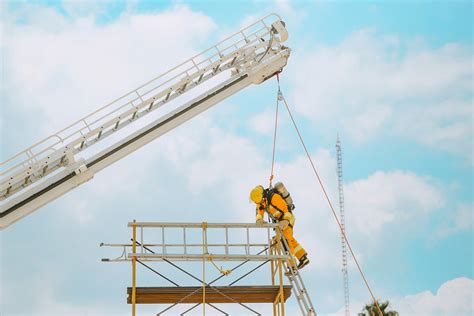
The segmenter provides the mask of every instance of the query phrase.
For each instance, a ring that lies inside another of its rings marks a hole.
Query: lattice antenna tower
[[[342,228],[345,234],[345,226],[344,203],[343,181],[342,158],[342,154],[341,143],[338,135],[337,138],[336,146],[337,158],[337,164],[338,184],[339,198],[340,216],[340,220]],[[347,258],[347,248],[346,243],[344,237],[341,232],[342,259],[342,269],[344,290],[345,310],[345,315],[350,316],[349,303],[349,292],[348,281]]]

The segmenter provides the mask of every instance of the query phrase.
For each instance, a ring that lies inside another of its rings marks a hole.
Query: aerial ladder
[[[285,24],[277,14],[270,14],[226,38],[202,52],[108,104],[93,112],[54,134],[40,141],[0,163],[0,229],[3,229],[30,214],[39,208],[93,178],[98,172],[230,96],[252,84],[260,84],[280,72],[286,66],[291,50],[282,44],[289,38]],[[145,125],[146,117],[154,118]]]

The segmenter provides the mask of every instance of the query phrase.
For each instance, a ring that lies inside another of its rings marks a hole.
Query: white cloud
[[[394,130],[402,135],[412,137],[421,143],[429,146],[451,152],[459,152],[464,150],[463,145],[471,149],[473,144],[472,139],[473,131],[472,118],[473,114],[472,107],[472,100],[448,100],[438,103],[434,103],[429,108],[417,107],[410,108],[400,114],[400,119],[394,124]]]
[[[452,315],[467,316],[471,315],[474,311],[473,301],[474,297],[474,280],[463,277],[448,281],[441,285],[435,294],[428,291],[423,292],[413,295],[406,296],[401,298],[393,298],[392,305],[401,315],[438,316],[447,316]]]
[[[91,15],[96,15],[104,13],[107,9],[107,7],[114,3],[112,0],[104,0],[99,2],[71,1],[62,1],[61,4],[67,14],[72,17],[77,17]]]
[[[267,136],[269,140],[273,141],[275,125],[276,104],[266,107],[264,110],[252,116],[246,123],[246,127],[252,132],[256,132],[258,135],[254,134],[257,138],[261,138],[263,136]],[[293,130],[289,133],[287,133],[290,122],[288,114],[281,100],[278,107],[277,128],[277,150],[287,151],[290,146],[299,148],[300,143],[295,143],[296,138]],[[272,147],[273,143],[271,143]]]
[[[439,186],[428,178],[421,177],[413,173],[403,171],[383,172],[379,171],[364,179],[358,180],[348,184],[345,189],[345,198],[348,210],[348,220],[351,224],[353,229],[360,233],[369,235],[382,229],[384,224],[392,223],[396,221],[402,222],[420,215],[425,215],[444,206],[444,196]]]
[[[444,225],[438,230],[437,235],[441,237],[445,237],[452,234],[460,232],[467,231],[472,229],[473,221],[473,209],[472,204],[468,203],[460,203],[455,210],[450,209],[447,211],[450,211],[454,214],[449,218],[449,222],[444,223]]]
[[[371,139],[376,138],[376,134],[383,126],[389,120],[392,113],[392,109],[388,106],[381,105],[377,107],[371,107],[367,108],[365,112],[359,113],[353,117],[349,118],[346,118],[348,125],[357,127],[353,129],[353,139],[359,142],[364,142]]]
[[[426,291],[411,295],[395,297],[389,300],[390,304],[388,310],[393,310],[398,311],[400,315],[413,316],[449,316],[453,315],[460,316],[470,316],[474,311],[474,280],[465,277],[461,277],[446,282],[440,286],[435,294],[430,291]],[[361,311],[361,307],[367,304],[362,302],[351,302],[351,314],[356,315]],[[327,316],[341,316],[345,315],[343,307],[336,312],[325,314]]]
[[[429,48],[422,45],[413,45],[409,42],[403,41],[396,35],[380,36],[372,29],[363,29],[352,34],[339,44],[331,46],[319,46],[303,53],[295,53],[290,69],[294,90],[293,101],[298,111],[315,122],[320,130],[329,125],[336,126],[358,141],[365,141],[393,134],[411,138],[425,145],[455,153],[471,156],[472,134],[472,55],[469,49],[459,44],[449,43],[437,48]]]
[[[275,117],[275,109],[267,108],[262,112],[252,117],[248,123],[249,128],[254,131],[260,134],[267,135],[273,135],[274,127],[274,123],[275,125],[274,119],[269,119]]]
[[[304,24],[304,22],[308,15],[307,11],[303,2],[296,5],[290,1],[286,0],[275,0],[271,1],[263,0],[253,0],[259,7],[258,11],[246,16],[242,19],[241,26],[246,26],[250,23],[255,22],[257,19],[267,15],[267,14],[272,13],[278,14],[281,18],[291,30],[295,30],[298,27]]]

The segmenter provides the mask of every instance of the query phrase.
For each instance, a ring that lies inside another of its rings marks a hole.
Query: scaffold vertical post
[[[207,315],[206,314],[206,281],[205,283],[206,278],[205,259],[207,253],[208,255],[207,240],[207,222],[203,222],[202,225],[202,234],[203,254],[203,261],[202,272],[203,278],[202,282],[203,300],[202,304],[203,306],[203,316]]]
[[[271,276],[272,286],[275,286],[276,282],[275,281],[276,268],[276,265],[274,260],[271,260]],[[275,249],[273,244],[272,246],[272,240],[270,240],[270,245],[271,245],[269,249],[270,253],[270,255],[275,255]],[[277,316],[277,307],[274,301],[273,304],[273,315],[276,316]]]
[[[282,265],[282,261],[280,258],[278,261],[278,267],[280,284],[279,295],[278,294],[279,299],[279,303],[281,308],[281,315],[284,316],[285,314],[285,305],[283,287],[283,274],[282,269],[283,271]]]
[[[136,316],[136,226],[136,222],[134,219],[134,224],[132,228],[133,233],[132,252],[133,252],[132,259],[132,316]]]
[[[285,309],[284,305],[285,303],[283,287],[283,264],[281,259],[279,259],[274,263],[272,260],[272,285],[276,285],[275,282],[275,274],[278,273],[279,283],[279,291],[277,296],[273,304],[274,316],[278,315],[279,316],[285,316]],[[279,254],[282,252],[278,250],[280,250],[282,246],[281,242],[281,238],[282,238],[280,229],[278,227],[275,229],[276,235],[275,237],[276,241],[276,249],[274,244],[271,248],[273,254]]]

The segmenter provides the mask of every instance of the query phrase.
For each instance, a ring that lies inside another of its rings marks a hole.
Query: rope
[[[231,274],[232,270],[228,269],[223,269],[222,266],[220,268],[216,265],[214,261],[213,262],[212,254],[209,254],[208,261],[212,263],[212,264],[222,275],[226,276]]]
[[[224,270],[221,266],[220,269],[214,262],[212,256],[212,254],[209,254],[208,249],[207,237],[207,233],[208,223],[206,222],[202,222],[203,244],[203,255],[208,255],[208,261],[212,263],[215,268],[222,274],[226,276],[227,275],[228,275],[233,271],[225,269]],[[204,264],[205,260],[203,258],[203,266]],[[203,272],[204,274],[204,269]]]
[[[342,235],[347,244],[350,251],[352,257],[356,264],[358,269],[373,300],[379,312],[380,316],[384,315],[383,314],[377,301],[371,289],[359,263],[357,259],[341,224],[337,216],[334,208],[327,193],[325,188],[313,162],[308,150],[299,130],[291,112],[285,98],[280,91],[281,98],[288,112],[302,145],[310,163],[314,173],[319,183],[331,210],[336,221],[340,229]]]
[[[277,131],[278,123],[278,118],[279,102],[281,93],[280,86],[279,73],[277,73],[276,76],[278,84],[278,90],[276,103],[275,118],[274,131],[273,144],[272,157],[271,172],[269,180],[269,188],[273,187],[272,186],[272,182],[274,175],[275,154],[276,150]]]

